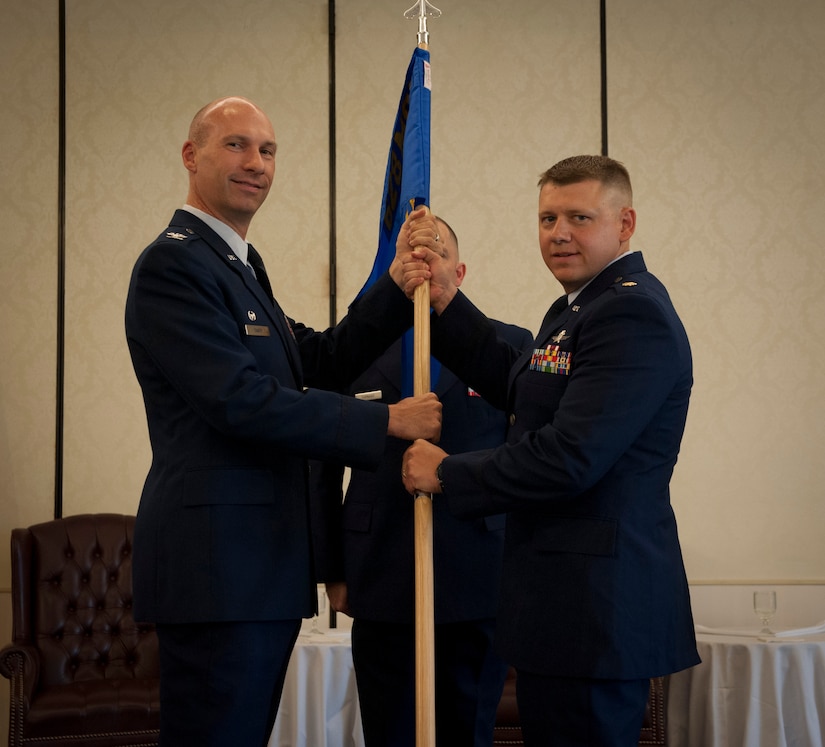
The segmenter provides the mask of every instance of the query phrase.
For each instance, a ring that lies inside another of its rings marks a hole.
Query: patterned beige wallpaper
[[[822,138],[825,115],[825,5],[818,1],[796,0],[780,6],[765,0],[687,3],[638,1],[608,4],[611,139],[613,154],[629,163],[636,175],[639,227],[634,245],[667,283],[691,337],[695,363],[695,384],[687,431],[673,486],[673,501],[679,518],[688,572],[694,578],[823,578],[825,574],[822,528],[825,524],[825,463],[823,459],[825,394],[825,261],[819,227],[825,212],[825,149]]]
[[[0,589],[9,587],[9,561],[8,540],[10,528],[52,518],[54,499],[57,260],[57,121],[58,115],[57,18],[52,1],[36,0],[4,9],[0,32],[0,162],[0,303],[2,310],[0,325]]]
[[[825,555],[819,534],[825,515],[822,463],[825,343],[824,257],[816,241],[823,210],[825,63],[822,56],[825,10],[820,2],[791,0],[780,10],[766,0],[733,3],[624,0],[608,4],[610,149],[634,174],[640,227],[634,245],[670,288],[691,335],[696,361],[696,391],[673,491],[690,574],[695,579],[822,579]],[[190,117],[202,103],[228,92],[249,95],[271,113],[280,144],[275,188],[249,235],[268,262],[278,297],[290,315],[323,327],[327,318],[328,236],[327,5],[266,0],[136,0],[128,4],[87,0],[67,5],[67,117],[65,511],[134,511],[150,457],[140,394],[132,373],[123,334],[123,302],[133,260],[185,197],[186,179],[178,156]],[[517,2],[440,0],[445,17],[431,23],[433,67],[433,207],[456,227],[469,269],[465,289],[489,314],[534,328],[559,288],[545,270],[536,247],[537,174],[562,156],[600,148],[598,0],[521,0]],[[2,440],[1,529],[50,518],[53,486],[56,244],[57,20],[53,2],[34,0],[9,10],[0,29],[3,110],[0,114],[3,333],[0,342],[0,436]],[[389,135],[416,29],[400,16],[410,2],[337,0],[337,199],[340,315],[371,267]],[[8,584],[7,559],[0,552],[0,588]]]
[[[123,333],[123,308],[132,265],[143,247],[159,233],[186,197],[187,179],[179,154],[192,116],[205,103],[226,94],[245,95],[259,103],[272,117],[279,143],[276,183],[248,236],[268,261],[274,289],[289,314],[325,322],[327,317],[327,21],[323,5],[249,0],[231,2],[140,2],[126,6],[93,0],[72,5],[67,16],[70,65],[67,85],[69,142],[67,172],[68,216],[66,444],[66,512],[97,511],[111,505],[135,513],[150,458],[143,409]]]

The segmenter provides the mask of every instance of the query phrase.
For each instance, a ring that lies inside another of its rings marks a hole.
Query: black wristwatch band
[[[445,490],[445,484],[444,484],[442,471],[443,461],[438,464],[436,471],[436,477],[439,483],[442,494]]]

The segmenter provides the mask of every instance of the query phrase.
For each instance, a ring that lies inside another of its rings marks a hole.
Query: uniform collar
[[[599,273],[578,289],[568,294],[568,304],[571,304],[582,292],[591,283],[613,264],[621,260],[631,254],[633,250],[628,250],[628,251],[617,257],[605,266]]]
[[[197,217],[209,226],[222,239],[223,239],[237,257],[246,265],[248,265],[248,244],[235,230],[217,218],[203,211],[188,204],[185,204],[182,209]]]

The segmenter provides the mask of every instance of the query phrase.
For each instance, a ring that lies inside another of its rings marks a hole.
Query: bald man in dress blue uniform
[[[517,700],[526,744],[535,747],[636,747],[651,679],[698,664],[689,595],[669,488],[685,425],[692,382],[691,353],[687,335],[663,284],[647,270],[641,254],[629,251],[636,220],[629,175],[622,164],[602,156],[576,156],[554,165],[540,179],[538,222],[541,256],[566,293],[548,312],[531,349],[525,353],[498,339],[492,324],[454,285],[438,254],[427,249],[411,257],[429,260],[429,266],[407,262],[407,290],[430,278],[434,315],[431,328],[433,353],[492,403],[507,409],[510,418],[506,444],[493,449],[453,455],[426,441],[416,441],[404,456],[405,487],[430,492],[456,516],[465,518],[507,512],[502,584],[497,621],[497,651],[517,669]],[[411,228],[430,220],[420,212],[411,216]]]
[[[377,316],[370,293],[354,304],[348,317],[333,329],[318,333],[288,318],[274,299],[261,256],[244,240],[250,223],[268,193],[274,175],[276,144],[271,122],[258,106],[245,99],[233,97],[212,102],[196,114],[181,154],[190,179],[186,205],[137,260],[130,283],[125,318],[128,345],[145,404],[153,457],[138,509],[134,540],[134,611],[136,619],[156,623],[160,646],[161,684],[161,745],[265,746],[273,726],[286,668],[302,619],[314,613],[316,603],[308,515],[308,458],[334,458],[365,469],[376,467],[384,456],[386,436],[437,438],[440,428],[440,404],[432,393],[390,405],[356,400],[316,388],[342,389],[411,324],[411,304],[387,274],[374,287],[394,309],[389,317]],[[425,228],[414,240],[434,244],[435,231]]]
[[[378,471],[353,469],[342,503],[342,467],[328,463],[318,465],[312,480],[316,522],[313,531],[317,567],[334,609],[352,616],[352,647],[366,747],[415,747],[415,629],[414,506],[400,479],[401,458],[409,442],[391,437]],[[504,534],[504,514],[463,520],[451,515],[444,504],[434,506],[433,547],[435,650],[435,727],[437,743],[457,747],[490,747],[497,710],[507,666],[492,650]],[[506,429],[505,413],[493,407],[445,367],[432,366],[432,386],[443,406],[441,445],[452,452],[487,448],[503,443]],[[400,401],[403,392],[402,345],[399,339],[349,388],[353,396],[375,398],[388,403]],[[457,236],[446,222],[437,217],[438,243],[458,286],[463,282],[467,266],[460,261]],[[495,322],[496,333],[515,347],[527,349],[533,335],[521,327]]]

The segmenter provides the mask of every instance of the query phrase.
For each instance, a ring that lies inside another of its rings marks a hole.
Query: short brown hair
[[[606,186],[613,187],[625,194],[628,204],[632,203],[632,188],[629,173],[623,164],[606,156],[594,155],[579,155],[563,159],[541,174],[538,184],[540,188],[549,183],[559,186],[564,186],[589,180],[595,180]]]

